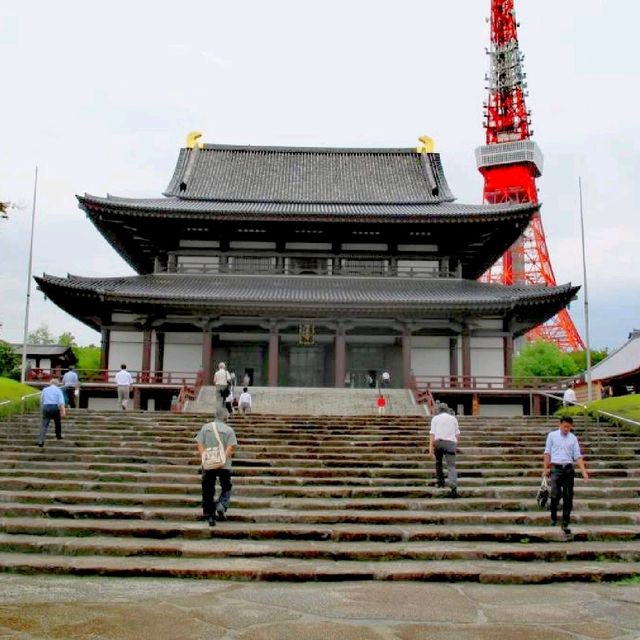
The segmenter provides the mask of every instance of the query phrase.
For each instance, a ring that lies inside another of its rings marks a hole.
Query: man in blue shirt
[[[569,524],[573,501],[574,477],[574,463],[579,467],[585,480],[590,478],[584,462],[577,437],[571,431],[574,420],[570,417],[561,417],[559,430],[551,431],[547,436],[544,454],[544,475],[550,478],[550,503],[551,523],[554,527],[557,523],[557,512],[560,499],[562,498],[563,506],[562,529],[565,534],[570,534]]]
[[[59,440],[63,439],[61,428],[61,418],[65,416],[65,402],[63,394],[58,385],[58,380],[53,377],[50,381],[49,386],[45,387],[41,393],[41,410],[42,418],[39,436],[37,444],[43,448],[49,424],[52,418],[54,420],[56,437]]]
[[[75,371],[73,366],[69,366],[68,370],[64,375],[62,379],[63,391],[66,398],[66,405],[71,408],[75,408],[75,397],[76,389],[79,383],[79,379],[77,374]]]

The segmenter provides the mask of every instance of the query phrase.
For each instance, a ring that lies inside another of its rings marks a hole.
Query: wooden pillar
[[[155,361],[154,365],[155,373],[155,382],[162,382],[163,378],[164,356],[165,333],[157,330],[155,331],[156,339]]]
[[[279,345],[279,334],[277,326],[272,325],[269,330],[268,357],[268,376],[267,385],[271,387],[275,387],[278,386]]]
[[[412,384],[411,347],[411,330],[407,327],[403,330],[403,334],[401,338],[402,354],[402,372],[403,388],[410,389]]]
[[[532,398],[531,414],[534,416],[542,416],[542,410],[541,395],[535,394]]]
[[[465,329],[462,334],[461,338],[462,358],[462,365],[463,387],[471,387],[471,341],[468,329]]]
[[[457,336],[449,338],[449,357],[450,377],[450,381],[451,387],[457,387],[459,383],[458,378],[459,373],[458,368],[458,340]]]
[[[136,386],[134,386],[133,391],[133,406],[134,410],[140,410],[141,408],[141,391],[140,387]]]
[[[212,385],[213,369],[213,337],[212,332],[208,327],[203,330],[202,357],[203,385]]]
[[[141,372],[141,382],[150,382],[151,359],[152,341],[153,330],[149,327],[145,327],[143,331],[142,361]]]
[[[508,335],[503,338],[504,366],[504,375],[507,380],[505,382],[505,386],[510,387],[512,386],[512,380],[511,380],[513,373],[512,369],[514,341],[512,335]]]
[[[109,366],[110,335],[110,330],[105,327],[101,327],[101,348],[100,369],[107,370]]]
[[[345,379],[347,374],[346,351],[346,341],[345,330],[343,326],[338,325],[334,339],[335,357],[335,365],[334,386],[337,388],[343,388],[345,385]]]

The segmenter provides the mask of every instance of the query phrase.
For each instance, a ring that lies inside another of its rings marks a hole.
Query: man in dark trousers
[[[202,469],[202,504],[203,514],[210,526],[215,526],[217,520],[226,520],[226,512],[229,506],[232,486],[231,479],[231,463],[237,443],[235,432],[225,421],[227,413],[223,406],[216,407],[214,423],[206,423],[195,437],[198,454],[200,458],[205,449],[217,446],[218,444],[213,425],[217,428],[218,435],[225,450],[226,462],[222,468],[212,469]],[[217,503],[214,498],[216,479],[219,479],[221,491]]]
[[[562,529],[565,534],[570,534],[569,524],[573,503],[574,477],[574,466],[577,465],[580,469],[585,480],[589,480],[589,475],[581,453],[577,437],[571,431],[574,420],[570,417],[561,417],[559,429],[550,432],[547,436],[544,454],[544,475],[550,478],[550,513],[552,526],[557,525],[557,511],[561,498],[563,503],[562,516]]]
[[[450,413],[448,406],[442,402],[438,406],[438,414],[432,418],[430,428],[429,455],[435,458],[437,482],[437,487],[445,487],[443,467],[443,457],[447,460],[448,480],[451,498],[457,498],[457,479],[456,454],[460,433],[458,422],[455,416]]]
[[[62,392],[58,385],[58,379],[52,378],[48,386],[43,389],[41,393],[41,416],[42,414],[41,426],[37,443],[39,447],[43,448],[49,424],[52,419],[54,420],[56,437],[58,440],[63,439],[61,423],[61,418],[65,416],[65,400]]]

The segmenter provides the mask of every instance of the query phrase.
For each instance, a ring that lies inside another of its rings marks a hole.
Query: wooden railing
[[[194,372],[174,371],[153,371],[129,370],[135,385],[153,384],[158,385],[174,385],[195,384],[199,374]],[[99,369],[75,369],[80,381],[80,385],[88,383],[96,383],[115,384],[115,375],[120,369],[111,370]],[[49,369],[35,368],[28,371],[26,378],[27,382],[47,382],[53,378],[61,379],[66,369],[54,368]]]
[[[175,402],[172,401],[171,406],[171,412],[183,412],[186,402],[196,400],[204,381],[204,375],[202,371],[199,371],[196,377],[194,384],[189,384],[185,382],[182,386]]]
[[[575,382],[575,378],[544,377],[483,376],[466,376],[459,375],[455,376],[414,376],[416,390],[534,390],[538,389],[555,390],[566,388],[569,383]]]

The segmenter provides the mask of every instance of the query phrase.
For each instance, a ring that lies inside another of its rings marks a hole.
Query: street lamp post
[[[589,323],[588,300],[588,290],[587,275],[586,256],[585,243],[584,222],[583,207],[582,184],[581,177],[579,177],[579,191],[580,213],[581,235],[583,271],[584,303],[585,327],[586,364],[587,401],[592,402],[591,357]]]
[[[30,240],[28,264],[27,287],[25,311],[21,368],[21,382],[25,383],[26,373],[27,337],[28,337],[29,315],[31,288],[32,271],[33,247],[35,220],[38,176],[38,168],[36,165],[35,172],[32,211]]]

